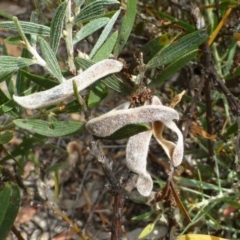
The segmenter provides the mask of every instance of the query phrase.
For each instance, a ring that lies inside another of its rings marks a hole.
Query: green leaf
[[[37,135],[33,136],[32,135],[28,135],[27,138],[23,139],[24,140],[11,151],[11,155],[8,155],[3,158],[0,160],[0,164],[1,164],[6,161],[10,159],[14,158],[18,156],[24,156],[28,154],[34,146],[40,143],[45,144],[46,142],[42,141],[46,138],[45,137]]]
[[[62,35],[63,25],[65,14],[65,13],[67,6],[67,2],[64,2],[58,6],[52,20],[50,28],[50,45],[54,53],[56,54],[61,36]]]
[[[81,28],[81,30],[77,32],[73,39],[73,44],[77,44],[75,43],[79,42],[93,33],[99,29],[104,26],[109,22],[109,18],[105,17],[97,19],[91,21]]]
[[[91,89],[89,93],[88,100],[87,104],[89,108],[93,108],[94,107],[104,99],[108,94],[108,90],[104,84],[100,82],[99,82],[95,84],[94,85]]]
[[[15,125],[26,130],[33,131],[38,134],[49,137],[57,137],[70,135],[78,132],[82,130],[84,124],[80,122],[72,121],[63,121],[49,122],[41,120],[35,119],[17,119],[13,121]]]
[[[10,100],[9,100],[0,106],[0,115],[4,113],[6,113],[10,111],[18,105],[13,101],[13,99],[12,99]]]
[[[8,78],[12,76],[10,75],[12,75],[14,71],[0,71],[0,83],[4,81]]]
[[[149,211],[151,212],[146,212],[137,216],[131,218],[132,221],[138,221],[147,220],[153,215],[154,211]]]
[[[5,214],[4,220],[2,222],[0,226],[0,240],[4,240],[7,236],[12,227],[13,224],[17,215],[20,205],[21,198],[20,197],[20,190],[17,184],[12,184],[11,187],[11,194],[9,204],[7,210]]]
[[[63,169],[68,168],[70,167],[70,163],[68,162],[61,162],[63,163],[58,163],[53,165],[53,166],[48,167],[46,170],[46,172],[55,172]]]
[[[35,64],[35,61],[27,58],[18,57],[8,56],[0,56],[0,73],[4,72],[5,76],[7,72],[10,73],[11,71],[15,71],[19,69],[30,65]]]
[[[110,136],[104,137],[104,139],[113,140],[118,140],[128,138],[141,132],[146,131],[151,129],[149,125],[143,124],[129,124],[125,126],[118,130]]]
[[[22,69],[20,69],[20,73],[21,71],[23,75],[30,80],[40,86],[46,89],[49,89],[56,86],[57,85],[59,84],[57,82],[47,78],[39,76],[40,75],[36,75]],[[18,95],[20,95],[19,93]]]
[[[229,74],[223,78],[226,80],[230,80],[235,78],[239,76],[240,74],[240,66],[238,66],[234,72],[234,73]]]
[[[240,204],[238,202],[231,200],[227,198],[222,198],[224,199],[220,200],[226,203],[239,209],[240,209]]]
[[[168,34],[164,34],[150,41],[141,48],[140,51],[141,52],[143,53],[143,57],[144,63],[150,62],[148,61],[153,58],[162,48],[171,43],[171,40],[173,35],[166,33]]]
[[[118,39],[116,45],[114,49],[114,56],[117,57],[125,45],[130,34],[131,33],[137,11],[137,0],[128,0],[127,2],[127,6],[126,13],[123,19],[120,29]]]
[[[50,28],[46,26],[30,22],[19,21],[20,25],[22,29],[25,34],[35,34],[45,36],[49,36],[50,34]],[[18,31],[13,21],[6,21],[4,22],[0,22],[0,28],[3,28],[18,32]]]
[[[7,131],[2,134],[0,134],[0,143],[1,145],[4,144],[8,143],[13,137],[13,133],[8,131]]]
[[[107,24],[103,30],[99,38],[93,48],[90,54],[89,55],[90,58],[92,58],[98,50],[108,37],[113,27],[113,26],[115,23],[120,13],[120,10],[118,10],[112,17]]]
[[[8,37],[4,39],[4,43],[7,43],[13,45],[21,45],[22,44],[22,40],[21,36],[11,36],[13,37]]]
[[[149,224],[143,229],[138,238],[139,239],[143,238],[150,234],[154,229],[155,225],[154,223],[151,223]]]
[[[187,64],[194,58],[196,57],[198,51],[196,50],[194,50],[184,55],[172,63],[170,64],[155,77],[149,85],[149,87],[162,86],[162,84],[172,76],[183,67]]]
[[[238,128],[237,123],[233,123],[233,124],[226,128],[224,135],[226,137],[228,137],[232,134],[236,134],[238,130]]]
[[[16,91],[17,95],[21,95],[25,90],[29,88],[30,84],[30,81],[24,77],[24,76],[21,71],[19,71],[17,72],[16,85]],[[28,58],[30,58],[30,54],[28,50],[24,48],[22,51],[22,53],[21,57]],[[24,67],[24,70],[27,71],[28,71],[28,67]]]
[[[78,15],[76,16],[74,21],[75,23],[88,21],[92,19],[96,18],[103,15],[105,10],[106,6],[110,4],[118,4],[119,2],[115,0],[95,0],[82,9]]]
[[[0,201],[1,205],[0,212],[0,227],[4,219],[9,205],[11,194],[11,188],[9,184],[5,184],[5,186],[0,192]]]
[[[118,78],[114,75],[106,77],[102,79],[101,78],[101,83],[102,82],[107,86],[113,90],[117,92],[119,92],[127,95],[131,93],[131,90],[125,86],[125,84]],[[79,66],[85,70],[86,69],[95,63],[96,62],[82,58],[78,57],[75,59],[78,66]]]
[[[113,33],[106,41],[98,51],[95,55],[92,60],[97,62],[105,59],[108,59],[110,55],[111,54],[116,42],[118,35],[118,31],[117,31]]]
[[[227,0],[223,1],[217,5],[217,9],[218,8],[222,10],[227,10],[229,8],[235,8],[239,6],[239,4],[237,0]]]
[[[201,182],[197,180],[184,178],[182,177],[176,177],[177,180],[180,185],[183,185],[187,187],[198,188],[200,188],[204,190],[213,190],[217,191],[219,190],[218,186],[210,183],[202,182]]]
[[[74,79],[72,83],[73,83],[74,96],[76,99],[76,103],[77,101],[81,109],[82,110],[86,111],[87,110],[86,107],[85,101],[81,96],[78,90],[78,88],[75,80]],[[79,108],[78,112],[80,110]]]
[[[208,36],[204,31],[205,30],[200,30],[189,34],[179,39],[177,42],[170,45],[166,47],[147,63],[146,67],[151,68],[162,66],[174,61],[183,55],[184,55],[193,50],[198,48],[198,46],[207,40]]]
[[[9,99],[5,93],[5,91],[3,91],[0,87],[0,104],[6,103]]]
[[[182,27],[187,31],[190,32],[194,32],[196,30],[195,27],[182,20],[177,19],[174,17],[166,13],[167,12],[156,11],[156,14],[160,15],[160,16],[169,20],[173,22],[174,24],[175,22],[177,26],[178,25]]]
[[[55,55],[53,51],[52,50],[49,45],[43,38],[39,37],[38,40],[39,41],[42,52],[44,59],[47,63],[49,69],[53,75],[55,77],[61,82],[63,81],[63,77]]]

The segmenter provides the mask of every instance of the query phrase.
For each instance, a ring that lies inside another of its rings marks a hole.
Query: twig
[[[13,225],[11,229],[11,230],[17,238],[19,240],[24,240],[24,239],[21,234],[14,225]]]
[[[101,146],[100,141],[94,142],[96,141],[91,141],[90,144],[90,154],[94,156],[102,166],[104,172],[108,180],[114,189],[119,189],[120,185],[119,181],[116,178],[112,171],[112,162],[108,159],[106,157]]]
[[[185,140],[187,136],[188,135],[192,120],[194,110],[195,110],[197,102],[201,97],[201,93],[203,89],[205,82],[206,79],[202,77],[198,85],[197,92],[193,97],[190,104],[185,111],[183,115],[187,117],[187,122],[186,120],[185,127],[183,132],[183,136]]]
[[[115,190],[111,192],[114,194],[113,214],[112,218],[111,239],[112,240],[119,240],[123,236],[122,225],[122,220],[123,210],[127,194],[129,194],[135,186],[138,175],[136,174],[130,174],[129,178],[122,184],[120,186],[120,183],[116,178],[113,172],[112,171],[112,162],[106,158],[100,143],[99,141],[97,142],[93,141],[91,142],[90,143],[90,153],[97,158],[97,159],[101,164],[104,172],[106,176],[110,183],[113,190]]]
[[[205,98],[206,104],[205,102],[206,108],[206,112],[207,128],[208,134],[211,134],[211,136],[213,131],[212,126],[211,120],[212,118],[212,109],[211,92],[212,88],[211,90],[212,85],[211,83],[211,79],[205,76],[205,74],[203,74],[205,79],[206,79],[204,88],[205,92]],[[201,58],[202,65],[203,64],[204,65],[204,69],[207,69],[212,68],[212,58],[211,54],[207,54],[209,50],[209,47],[206,41],[205,43],[200,46],[201,51],[207,55]],[[213,141],[209,139],[208,140],[208,147],[209,157],[210,163],[213,162],[214,151],[213,146]]]
[[[71,228],[77,233],[81,240],[89,240],[89,238],[85,236],[79,227],[70,220],[72,219],[69,219],[67,215],[64,214],[56,207],[52,203],[48,201],[49,202],[45,202],[45,205],[52,208],[55,213],[59,216],[67,223],[68,223]]]

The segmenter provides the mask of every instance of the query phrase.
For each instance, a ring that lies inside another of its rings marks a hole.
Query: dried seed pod
[[[126,152],[126,164],[130,171],[140,174],[137,180],[137,188],[140,194],[144,196],[149,196],[152,190],[153,186],[153,182],[151,177],[149,173],[148,173],[146,169],[147,163],[147,159],[149,144],[152,134],[152,130],[149,130],[135,135],[129,138],[127,145]]]
[[[21,106],[25,108],[32,109],[36,109],[48,106],[59,103],[65,100],[74,95],[73,80],[76,82],[77,88],[79,92],[101,78],[113,73],[121,71],[123,64],[116,60],[108,59],[99,62],[93,65],[86,70],[80,74],[62,83],[57,86],[47,90],[29,95],[20,97],[20,96],[13,95],[13,99]]]
[[[158,142],[162,147],[168,156],[172,161],[173,162],[173,166],[176,167],[180,165],[182,161],[183,157],[184,147],[184,143],[183,136],[181,132],[175,123],[170,119],[169,120],[169,121],[162,122],[158,121],[153,122],[152,125],[153,129],[153,133],[155,137]],[[176,144],[172,142],[167,140],[162,136],[162,133],[165,125],[167,127],[177,134],[178,138],[178,139]],[[162,106],[162,104],[160,100],[155,95],[152,100],[152,104]]]
[[[165,122],[170,121],[174,119],[179,119],[179,115],[177,111],[169,107],[163,106],[145,105],[147,106],[143,106],[135,108],[119,110],[111,111],[105,114],[95,118],[87,122],[86,127],[91,134],[101,137],[105,137],[110,135],[122,127],[129,124],[140,123],[147,123],[157,121]]]

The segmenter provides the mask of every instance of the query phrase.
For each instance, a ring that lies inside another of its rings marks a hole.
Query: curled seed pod
[[[150,175],[146,169],[147,163],[147,159],[149,144],[152,134],[152,130],[149,130],[135,135],[129,138],[127,145],[126,152],[126,164],[130,171],[134,172],[138,174],[139,174],[137,181],[137,188],[140,194],[144,196],[149,196],[151,192],[153,187],[153,183],[152,179]]]
[[[183,157],[184,147],[184,143],[183,136],[181,132],[175,123],[170,119],[169,120],[169,121],[162,122],[158,121],[156,121],[152,123],[153,133],[155,137],[158,142],[162,147],[166,153],[168,157],[172,160],[174,168],[180,165],[182,161]],[[162,136],[162,133],[165,125],[167,127],[177,134],[178,139],[176,144],[172,142],[167,140]],[[162,106],[162,104],[160,100],[155,95],[152,100],[152,104]]]
[[[14,95],[13,96],[14,101],[18,103],[22,107],[30,109],[37,109],[43,107],[49,106],[55,104],[57,104],[65,100],[74,95],[73,80],[76,82],[78,92],[84,89],[99,79],[108,75],[114,73],[121,71],[123,64],[116,60],[108,59],[99,62],[93,65],[86,70],[80,74],[62,83],[55,87],[51,88],[51,89],[36,93],[26,96],[22,96],[22,97]]]
[[[110,135],[122,127],[129,124],[140,123],[147,123],[157,121],[166,122],[175,119],[179,119],[179,115],[177,111],[169,107],[162,106],[146,105],[148,106],[143,106],[135,108],[119,110],[111,111],[105,114],[91,120],[87,122],[86,127],[91,134],[101,137],[105,137]]]

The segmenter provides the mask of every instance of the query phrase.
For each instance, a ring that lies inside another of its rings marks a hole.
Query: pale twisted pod
[[[73,79],[76,83],[78,92],[84,89],[99,79],[108,75],[114,73],[121,71],[123,64],[116,60],[108,59],[99,62],[93,65],[86,70],[80,74],[52,88],[51,89],[25,96],[20,97],[20,96],[13,95],[13,99],[21,106],[25,108],[32,109],[37,109],[43,107],[49,106],[55,104],[57,104],[67,99],[72,96],[73,96],[74,92],[73,85]]]
[[[155,137],[158,142],[162,147],[168,156],[172,161],[173,162],[173,166],[176,167],[180,165],[182,161],[183,158],[184,146],[183,136],[181,132],[175,123],[170,119],[168,120],[170,121],[161,122],[163,121],[156,121],[152,123],[153,133]],[[165,125],[167,127],[177,134],[178,138],[176,145],[172,142],[167,140],[162,136],[162,133]],[[152,104],[162,106],[162,102],[158,98],[154,96],[152,100]]]
[[[152,104],[134,108],[126,109],[129,105],[129,103],[124,103],[111,111],[99,117],[94,118],[87,122],[86,127],[91,134],[101,137],[105,137],[110,135],[124,126],[133,123],[152,123],[153,129],[135,135],[129,138],[126,151],[126,164],[129,169],[139,175],[138,178],[136,187],[141,195],[146,196],[150,195],[153,185],[151,177],[146,168],[147,166],[147,158],[150,139],[153,133],[159,143],[173,162],[174,166],[178,166],[182,162],[183,148],[183,140],[181,132],[173,121],[173,119],[179,119],[179,114],[172,108],[163,106],[158,98],[154,96],[152,100]],[[162,137],[162,133],[164,125],[177,133],[178,139],[177,145],[171,142]]]
[[[137,181],[136,185],[137,189],[141,195],[145,196],[149,196],[151,192],[153,187],[153,183],[152,179],[150,175],[146,169],[147,165],[147,158],[150,140],[152,136],[152,130],[147,130],[149,131],[142,132],[133,136],[129,138],[127,145],[126,152],[126,164],[129,170],[138,174],[139,175]]]
[[[158,105],[156,106],[152,105],[143,106],[129,109],[117,110],[111,111],[105,114],[98,117],[94,118],[87,122],[86,127],[91,134],[101,137],[105,137],[110,135],[124,126],[129,124],[140,123],[147,123],[157,121],[166,122],[175,119],[179,119],[179,115],[177,111],[169,107]]]

